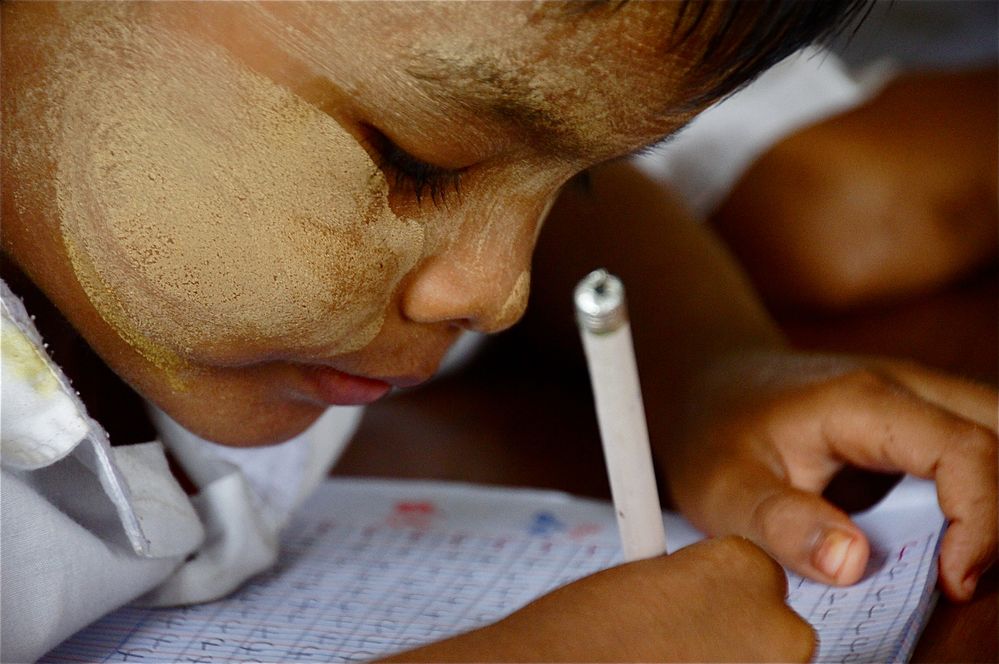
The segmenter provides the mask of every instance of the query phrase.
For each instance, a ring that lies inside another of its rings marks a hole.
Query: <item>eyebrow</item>
[[[454,58],[438,53],[422,53],[413,57],[403,70],[430,96],[437,101],[474,114],[485,112],[502,122],[516,126],[554,151],[575,155],[589,153],[592,149],[591,142],[575,127],[567,116],[558,112],[552,103],[545,100],[526,72],[504,66],[494,55],[482,55],[472,60]]]

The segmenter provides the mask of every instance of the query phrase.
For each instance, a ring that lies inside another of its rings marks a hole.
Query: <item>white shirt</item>
[[[699,218],[705,218],[722,202],[745,171],[755,160],[783,138],[797,130],[862,104],[878,92],[894,72],[894,67],[887,61],[880,61],[859,72],[850,72],[836,55],[818,47],[808,47],[790,56],[762,74],[747,87],[713,105],[699,115],[673,138],[656,149],[634,157],[636,166],[650,178],[677,193]]]
[[[154,408],[150,411],[161,440],[112,449],[105,431],[89,415],[64,374],[54,362],[21,302],[2,281],[0,404],[0,557],[0,661],[32,661],[90,622],[135,599],[154,606],[210,601],[231,592],[249,577],[269,567],[276,560],[279,532],[291,513],[324,476],[353,433],[361,414],[361,407],[331,407],[310,429],[292,440],[270,448],[229,449],[197,438]],[[167,467],[163,444],[171,449],[200,490],[196,497],[186,497]]]

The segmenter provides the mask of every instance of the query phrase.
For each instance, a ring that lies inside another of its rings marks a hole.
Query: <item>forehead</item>
[[[669,48],[679,6],[672,2],[636,2],[624,4],[498,1],[484,2],[275,3],[258,6],[254,19],[276,36],[277,46],[307,63],[313,71],[329,78],[351,94],[376,97],[386,105],[380,112],[418,114],[421,100],[456,117],[475,121],[486,117],[525,128],[568,153],[585,154],[633,149],[674,130],[686,119],[683,77],[693,61],[689,45],[682,49]]]

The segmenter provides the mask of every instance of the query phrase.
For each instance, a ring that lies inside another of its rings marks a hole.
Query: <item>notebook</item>
[[[283,550],[277,566],[222,601],[175,609],[123,608],[76,634],[43,658],[42,662],[218,662],[364,661],[492,622],[551,589],[622,561],[613,510],[609,502],[578,498],[557,492],[416,481],[339,478],[327,480],[301,509],[283,535]],[[789,573],[789,603],[815,627],[820,639],[816,662],[907,661],[935,600],[936,552],[944,523],[932,482],[906,478],[878,505],[854,518],[871,539],[873,556],[862,581],[848,588],[829,587]],[[664,514],[671,552],[704,537],[678,515]]]

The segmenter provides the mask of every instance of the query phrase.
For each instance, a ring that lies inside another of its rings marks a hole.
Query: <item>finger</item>
[[[883,364],[887,373],[920,397],[930,402],[947,409],[963,417],[986,427],[994,433],[999,431],[999,392],[989,386],[934,371],[912,363],[890,361]]]
[[[943,589],[954,600],[970,599],[981,573],[995,558],[999,537],[997,521],[997,435],[985,426],[927,401],[896,385],[871,376],[860,378],[853,398],[842,402],[841,407],[832,409],[823,423],[823,433],[832,452],[844,460],[872,469],[900,471],[935,480],[941,509],[950,522],[941,545],[940,578]]]
[[[714,516],[710,523],[698,524],[713,534],[735,534],[744,536],[766,550],[784,566],[799,574],[828,584],[843,585],[854,583],[860,579],[869,558],[869,544],[865,535],[844,513],[817,495],[791,487],[786,479],[758,461],[744,459],[725,465],[710,501],[719,507],[702,512]]]

